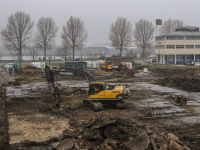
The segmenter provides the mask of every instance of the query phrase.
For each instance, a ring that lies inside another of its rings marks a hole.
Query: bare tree
[[[51,50],[48,50],[46,54],[47,57],[49,61],[49,65],[50,63],[50,62],[53,58],[53,56]]]
[[[5,28],[1,30],[1,37],[4,45],[8,50],[13,51],[17,54],[19,55],[19,59],[22,60],[22,50],[29,44],[31,37],[31,32],[34,25],[34,22],[31,22],[30,15],[20,11],[17,11],[15,14],[8,17],[8,23]]]
[[[177,29],[176,28],[182,27],[184,25],[184,21],[178,19],[176,20],[168,19],[170,20],[165,21],[161,27],[160,26],[159,33],[161,35],[166,34],[172,32],[173,32]]]
[[[20,60],[20,58],[19,51],[17,51],[11,52],[10,50],[10,54],[13,59]]]
[[[151,51],[150,50],[146,50],[145,54],[147,55],[145,56],[150,56],[151,55]],[[143,57],[143,52],[141,54]]]
[[[73,58],[74,60],[75,48],[80,49],[81,49],[83,45],[84,47],[84,42],[86,42],[87,38],[87,34],[86,30],[84,26],[84,22],[82,21],[78,18],[71,16],[69,20],[67,21],[66,26],[63,26],[63,32],[61,33],[61,37],[63,41],[69,45],[69,46],[73,51]]]
[[[35,62],[36,59],[38,55],[39,51],[39,45],[35,43],[34,43],[28,47],[28,53],[32,60]]]
[[[111,41],[111,45],[117,49],[121,50],[120,51],[120,58],[122,55],[122,50],[125,49],[130,46],[133,41],[132,29],[132,25],[130,21],[129,21],[125,18],[124,18],[121,17],[117,18],[116,22],[111,24],[109,35],[109,40]]]
[[[137,52],[136,52],[132,49],[133,50],[128,50],[125,52],[125,56],[128,56],[133,58],[137,57]]]
[[[134,38],[135,45],[139,48],[142,48],[143,52],[142,55],[144,59],[146,57],[145,53],[146,55],[146,49],[151,47],[152,41],[154,38],[154,33],[155,29],[152,23],[146,20],[142,20],[143,19],[139,20],[139,21],[135,23]]]
[[[66,63],[66,59],[69,58],[70,58],[71,53],[69,47],[66,45],[62,46],[60,46],[57,51],[58,52],[56,52],[58,56],[65,60],[65,64]]]
[[[37,29],[36,38],[37,42],[39,45],[42,50],[43,48],[44,53],[44,57],[46,61],[46,52],[47,50],[51,50],[55,43],[54,44],[55,40],[56,34],[58,30],[58,26],[57,28],[55,21],[51,18],[46,17],[48,18],[41,17],[43,18],[40,18],[38,22],[37,23]]]

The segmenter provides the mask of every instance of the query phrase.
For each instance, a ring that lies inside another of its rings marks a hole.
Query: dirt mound
[[[151,70],[155,75],[156,73],[156,76],[170,77],[174,76],[172,77],[192,77],[199,78],[200,73],[200,69],[193,69],[189,68],[191,69],[157,69]]]
[[[199,92],[200,90],[200,80],[196,78],[186,77],[166,77],[166,78],[159,80],[158,83],[159,84],[163,86],[175,87],[176,88],[187,91],[192,92]]]
[[[45,71],[40,68],[27,66],[27,67],[22,68],[20,72],[28,74],[32,74],[45,73],[43,72]]]

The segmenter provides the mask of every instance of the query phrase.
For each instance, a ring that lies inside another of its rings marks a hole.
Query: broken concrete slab
[[[58,150],[71,150],[74,146],[74,139],[72,138],[68,138],[66,139],[58,146]]]
[[[141,134],[137,137],[130,141],[125,144],[125,147],[129,148],[133,150],[143,150],[147,149],[148,146],[150,142],[149,137],[146,132],[145,132]]]
[[[185,97],[182,95],[176,95],[172,93],[170,93],[171,98],[172,98],[174,103],[177,105],[181,106],[185,106],[187,104],[187,100],[186,97]]]
[[[178,137],[177,137],[172,133],[168,133],[168,138],[173,141],[178,143],[179,141]]]

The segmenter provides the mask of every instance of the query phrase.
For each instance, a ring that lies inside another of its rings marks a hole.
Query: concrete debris
[[[172,133],[168,133],[168,138],[173,141],[178,143],[179,141],[178,137],[177,137]]]
[[[187,100],[184,96],[180,95],[178,95],[178,96],[172,93],[170,93],[171,98],[172,98],[174,103],[180,106],[185,106],[187,104]]]
[[[62,142],[58,147],[58,150],[71,150],[74,146],[74,139],[73,138],[70,138],[66,139],[63,141]]]
[[[147,149],[148,146],[150,142],[149,139],[148,135],[144,132],[145,133],[143,133],[137,137],[127,143],[126,144],[125,146],[130,149],[135,150],[143,150]]]

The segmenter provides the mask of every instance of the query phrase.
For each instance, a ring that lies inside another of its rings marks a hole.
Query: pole
[[[81,63],[82,61],[82,45],[81,47]]]
[[[55,59],[55,46],[56,48],[55,43],[55,37],[54,40],[54,61]]]

